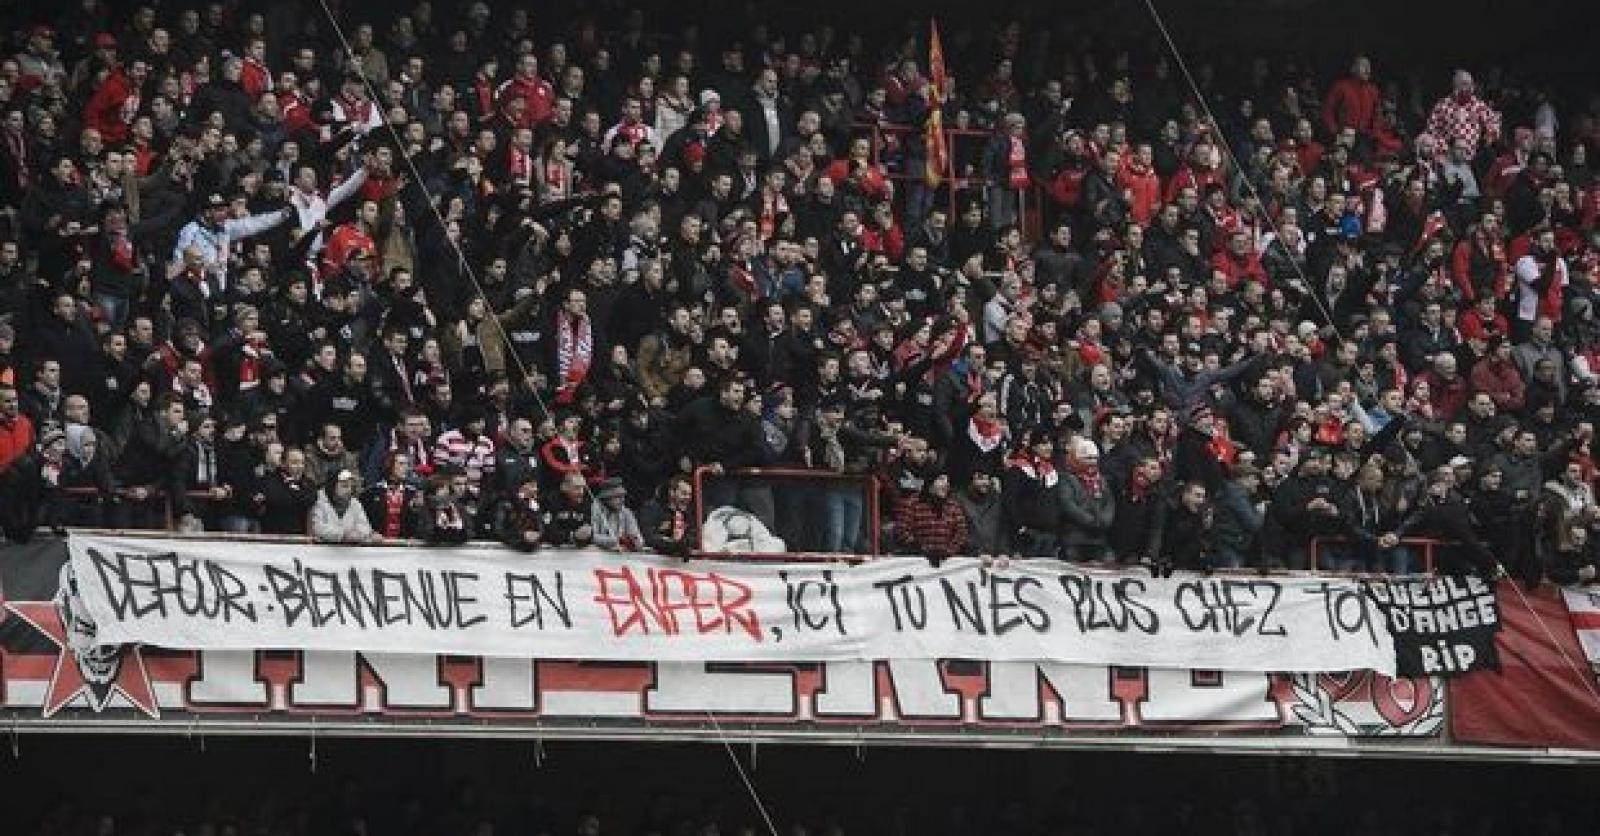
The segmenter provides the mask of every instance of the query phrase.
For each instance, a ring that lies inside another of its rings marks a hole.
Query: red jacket
[[[246,57],[242,63],[240,84],[253,103],[264,93],[272,88],[271,70],[263,63],[253,58]]]
[[[1447,383],[1434,369],[1430,368],[1418,375],[1417,382],[1425,381],[1429,384],[1430,402],[1437,420],[1450,421],[1464,407],[1468,397],[1468,384],[1466,378],[1457,375]]]
[[[1329,134],[1336,134],[1342,127],[1352,127],[1359,133],[1371,135],[1378,132],[1381,91],[1375,83],[1369,80],[1364,81],[1351,76],[1339,80],[1331,87],[1325,99],[1322,110],[1323,125]]]
[[[328,235],[323,253],[322,268],[325,273],[331,274],[343,268],[353,253],[359,250],[365,250],[377,256],[376,247],[373,239],[356,221],[338,226]]]
[[[1270,288],[1270,281],[1261,261],[1259,253],[1247,253],[1242,259],[1234,256],[1230,251],[1225,250],[1215,254],[1210,261],[1212,269],[1225,275],[1230,289],[1236,289],[1245,282],[1253,281]]]
[[[1159,176],[1151,169],[1140,169],[1132,158],[1125,158],[1118,171],[1116,180],[1118,187],[1130,193],[1130,213],[1133,220],[1142,225],[1148,225],[1160,204],[1161,192]]]
[[[8,421],[0,418],[0,473],[9,468],[13,462],[30,452],[34,442],[34,428],[31,420],[26,414],[19,414],[14,418]]]
[[[900,224],[896,223],[887,229],[874,225],[868,226],[864,228],[862,237],[865,248],[871,252],[884,254],[893,262],[897,263],[902,259],[904,252],[904,237]]]
[[[134,109],[138,103],[136,93],[132,88],[122,70],[118,68],[112,70],[91,97],[84,110],[84,122],[87,127],[96,128],[108,146],[121,144],[126,140],[131,122],[131,113],[125,112],[131,98]]]
[[[857,184],[865,197],[870,201],[887,199],[890,195],[889,182],[875,166],[868,164],[860,172]],[[834,159],[823,172],[836,185],[841,185],[851,178],[855,168],[849,158]]]
[[[305,96],[295,91],[277,93],[277,98],[285,129],[287,133],[292,134],[311,126],[313,122],[311,109],[311,103]]]
[[[1474,309],[1469,309],[1460,315],[1458,329],[1464,339],[1476,338],[1486,340],[1495,335],[1505,336],[1509,334],[1508,321],[1504,315],[1497,313],[1487,320]]]
[[[1475,234],[1457,241],[1452,251],[1450,263],[1451,278],[1466,300],[1472,301],[1477,298],[1477,287],[1481,285],[1491,288],[1496,299],[1504,298],[1509,290],[1510,275],[1504,245],[1494,242],[1482,242],[1479,235]]]
[[[508,98],[521,97],[527,104],[519,127],[535,127],[549,120],[553,111],[556,97],[553,86],[548,82],[540,78],[528,79],[516,75],[498,87],[496,99],[502,103]]]
[[[1500,361],[1492,355],[1478,362],[1472,370],[1470,379],[1474,393],[1487,393],[1501,412],[1518,412],[1524,407],[1525,384],[1515,364],[1511,360]]]
[[[1208,186],[1212,184],[1224,185],[1220,169],[1216,168],[1207,169],[1197,168],[1186,162],[1166,185],[1163,200],[1169,203],[1176,201],[1178,193],[1182,188],[1192,186],[1203,198]]]
[[[1317,170],[1325,152],[1325,146],[1313,139],[1297,146],[1294,150],[1296,161],[1302,175],[1308,175]]]
[[[1081,164],[1064,166],[1046,183],[1045,188],[1047,192],[1058,205],[1070,209],[1076,209],[1082,189],[1082,183],[1087,172],[1087,168]]]

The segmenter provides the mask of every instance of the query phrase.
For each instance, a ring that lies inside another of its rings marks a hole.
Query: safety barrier
[[[1400,538],[1395,548],[1403,547],[1416,549],[1420,548],[1422,555],[1422,573],[1432,574],[1437,567],[1436,551],[1451,544],[1436,539],[1419,537]],[[1319,570],[1321,552],[1324,547],[1349,543],[1345,538],[1312,538],[1308,550],[1308,570],[1315,572]]]
[[[702,467],[693,474],[694,508],[703,536],[706,513],[704,494],[707,479],[761,480],[776,493],[782,492],[797,498],[814,500],[826,494],[805,490],[802,486],[818,487],[833,484],[854,484],[862,491],[864,547],[857,551],[834,551],[798,549],[766,553],[742,551],[706,552],[703,540],[696,556],[724,559],[748,559],[831,562],[857,562],[883,555],[880,482],[875,476],[845,474],[796,468],[760,468],[738,469],[716,476],[710,467]],[[308,535],[286,535],[217,531],[191,532],[105,527],[75,527],[72,531],[113,536],[178,538],[215,541],[293,544],[311,544],[317,542]],[[1421,551],[1420,573],[1433,574],[1438,568],[1438,551],[1452,544],[1433,538],[1409,537],[1400,539],[1396,545]],[[1349,542],[1341,538],[1314,538],[1309,542],[1307,571],[1322,574],[1339,571],[1322,568],[1322,553],[1326,548]],[[397,538],[359,544],[340,544],[344,547],[435,547],[427,541],[409,538]],[[803,528],[810,527],[817,504],[798,508],[799,518],[787,521]],[[62,492],[77,496],[94,496],[94,488],[67,488]],[[1238,569],[1217,569],[1218,574],[1253,574],[1260,570],[1245,567]],[[472,541],[478,545],[498,545],[497,541]],[[1277,570],[1271,574],[1295,574],[1294,570]],[[1381,572],[1360,572],[1356,574],[1386,574]]]
[[[981,166],[982,147],[995,134],[990,130],[942,128],[948,155],[953,169],[943,173],[947,213],[952,219],[957,216],[960,192],[977,189],[981,197],[992,182],[983,172]],[[871,138],[871,162],[881,170],[886,178],[895,182],[922,182],[926,173],[920,170],[891,169],[885,165],[881,152],[887,144],[886,138],[893,138],[902,149],[923,141],[924,129],[918,126],[885,122],[855,123],[853,129],[870,132]],[[1028,240],[1036,241],[1041,238],[1044,193],[1037,184],[1017,191],[1019,210],[1018,226]],[[954,161],[968,155],[966,151],[974,145],[978,146],[979,167],[971,176],[954,170]]]
[[[702,466],[693,473],[694,507],[701,538],[699,554],[706,556],[819,561],[855,561],[881,555],[880,483],[876,476],[797,468],[745,468],[719,472],[711,466]],[[707,507],[708,482],[712,489],[712,499],[722,505],[731,505],[758,517],[771,533],[784,540],[783,551],[706,549],[707,514],[717,509]],[[828,539],[855,543],[857,548],[830,549]],[[859,500],[859,518],[852,522],[852,495]]]

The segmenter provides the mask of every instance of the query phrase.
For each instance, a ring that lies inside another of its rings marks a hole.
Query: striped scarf
[[[557,386],[558,395],[564,403],[570,401],[576,387],[586,379],[593,357],[593,338],[590,320],[587,316],[577,317],[562,311],[557,320],[557,356],[559,380]]]

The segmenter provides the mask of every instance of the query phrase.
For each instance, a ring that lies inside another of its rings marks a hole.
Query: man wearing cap
[[[627,492],[621,478],[608,479],[596,490],[590,515],[593,532],[593,544],[602,549],[626,552],[638,551],[643,545],[643,536],[634,512],[625,504]]]
[[[228,218],[230,202],[217,192],[207,196],[200,216],[180,230],[168,268],[170,276],[176,276],[184,270],[186,251],[193,250],[211,285],[203,285],[205,295],[228,288],[227,270],[233,244],[271,230],[295,215],[293,206],[242,218]]]
[[[310,522],[311,533],[318,542],[353,544],[382,541],[382,535],[373,529],[362,505],[356,497],[359,481],[354,471],[346,469],[337,472],[318,494],[311,511]]]

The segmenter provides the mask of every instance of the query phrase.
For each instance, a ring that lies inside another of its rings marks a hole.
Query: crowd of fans
[[[933,85],[925,21],[873,38],[823,23],[786,32],[759,22],[727,33],[640,11],[545,20],[528,7],[420,0],[380,18],[280,15],[252,2],[109,4],[86,0],[23,20],[0,64],[0,509],[13,539],[39,524],[306,534],[323,541],[500,539],[518,549],[577,546],[690,554],[702,535],[691,474],[707,475],[703,508],[734,508],[792,550],[1042,556],[1176,568],[1308,566],[1413,572],[1430,557],[1416,537],[1454,544],[1439,560],[1535,582],[1595,580],[1593,426],[1600,403],[1600,193],[1589,157],[1600,150],[1600,98],[1560,100],[1534,80],[1491,68],[1424,78],[1356,56],[1336,75],[1297,60],[1194,58],[1202,103],[1165,53],[1067,44],[1013,21],[948,32],[946,83]],[[853,478],[783,487],[734,473],[750,466],[805,468]],[[933,110],[957,133],[932,178],[922,131]]]

